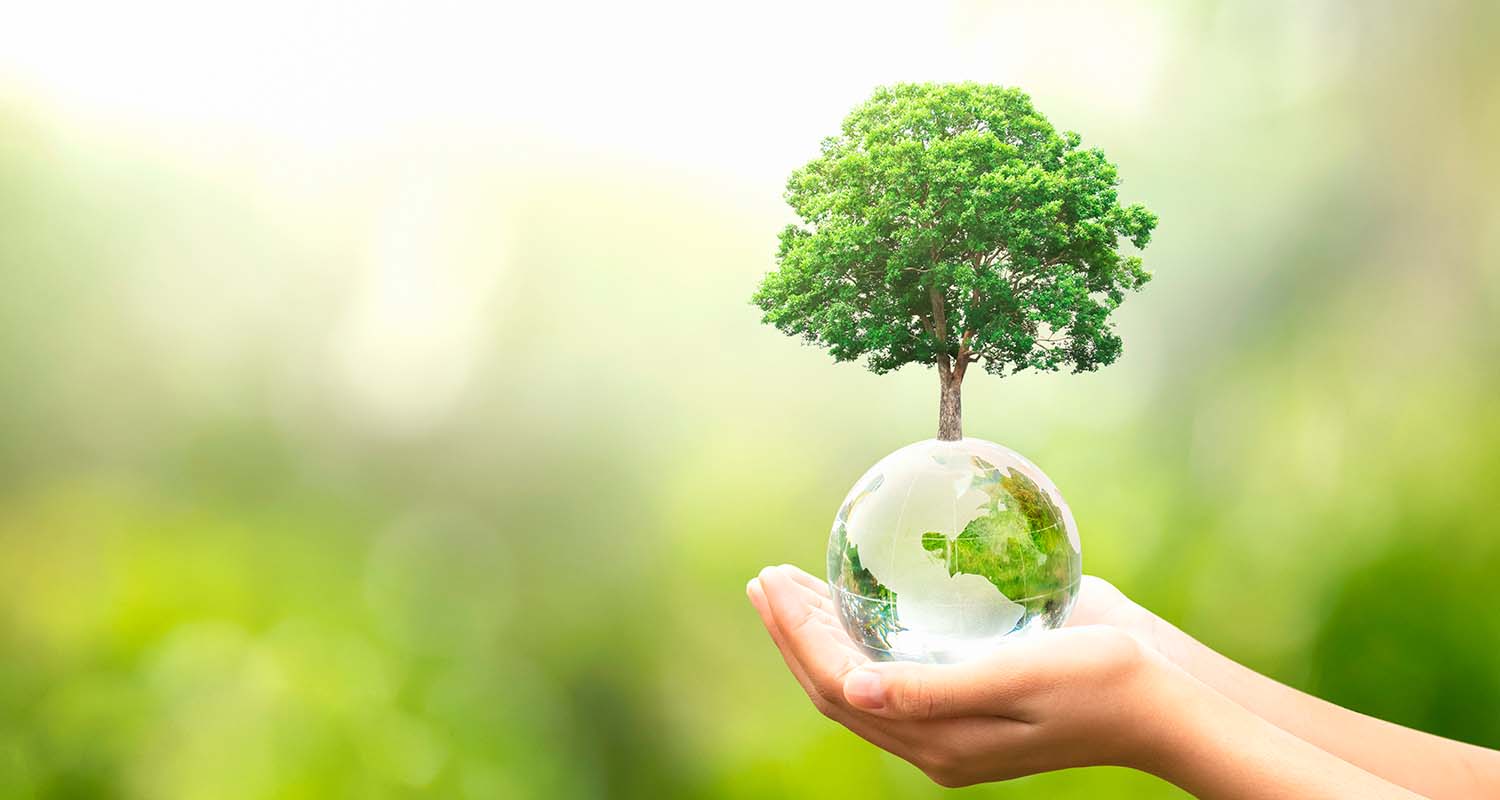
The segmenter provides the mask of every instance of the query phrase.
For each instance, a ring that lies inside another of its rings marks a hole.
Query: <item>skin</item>
[[[1213,689],[1276,726],[1324,750],[1381,777],[1432,798],[1465,798],[1500,796],[1500,752],[1413,730],[1346,709],[1279,683],[1221,655],[1134,602],[1105,580],[1087,575],[1082,586],[1079,603],[1070,621],[1076,624],[1105,624],[1125,631]]]
[[[960,786],[1079,766],[1118,765],[1150,772],[1202,798],[1410,798],[1419,796],[1373,768],[1368,771],[1315,744],[1305,733],[1288,730],[1176,663],[1168,653],[1182,647],[1213,681],[1225,678],[1209,659],[1175,639],[1181,633],[1158,624],[1103,581],[1089,580],[1070,626],[1012,643],[983,658],[952,666],[870,661],[847,636],[828,597],[826,583],[792,566],[767,567],[746,591],[793,676],[822,713],[868,741],[912,763],[942,786]],[[1386,724],[1344,711],[1355,721]],[[1482,795],[1472,787],[1454,797]]]

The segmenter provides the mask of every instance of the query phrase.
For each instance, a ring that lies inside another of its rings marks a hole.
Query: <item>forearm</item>
[[[1151,743],[1137,767],[1163,778],[1204,800],[1265,800],[1269,798],[1367,798],[1371,800],[1420,797],[1411,792],[1366,771],[1283,730],[1193,678],[1186,676],[1164,690],[1162,711],[1156,722],[1158,728],[1148,733]]]
[[[1158,645],[1173,662],[1226,697],[1272,724],[1335,756],[1387,780],[1433,798],[1461,798],[1500,795],[1500,752],[1427,734],[1360,714],[1288,687],[1228,659],[1165,622],[1154,618]]]

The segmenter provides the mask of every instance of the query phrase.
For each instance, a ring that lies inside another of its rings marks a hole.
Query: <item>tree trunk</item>
[[[939,413],[939,425],[938,440],[956,441],[963,438],[961,401],[962,371],[956,370],[941,369],[940,374],[941,387]]]

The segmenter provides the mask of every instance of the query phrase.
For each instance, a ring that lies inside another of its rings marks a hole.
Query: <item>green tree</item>
[[[883,86],[845,118],[840,134],[823,140],[821,155],[791,175],[785,197],[802,221],[782,231],[776,269],[767,275],[753,298],[769,324],[829,350],[838,362],[864,358],[870,370],[881,374],[910,363],[936,365],[940,378],[939,439],[961,439],[961,385],[970,364],[983,361],[984,370],[1001,377],[1024,369],[1089,371],[1116,360],[1122,345],[1107,317],[1125,297],[1150,279],[1138,256],[1120,253],[1122,238],[1144,249],[1157,218],[1141,205],[1122,206],[1117,199],[1117,170],[1098,149],[1081,147],[1077,133],[1057,131],[1018,89],[971,83]]]

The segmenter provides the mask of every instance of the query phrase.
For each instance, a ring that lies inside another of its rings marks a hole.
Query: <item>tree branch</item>
[[[940,343],[947,345],[947,322],[945,304],[942,295],[935,286],[929,286],[928,290],[933,313],[933,323],[936,328],[935,336]]]
[[[928,287],[929,298],[932,305],[933,323],[932,327],[936,329],[933,333],[939,344],[937,348],[937,364],[940,375],[945,383],[955,374],[950,355],[947,349],[947,318],[944,298],[935,285]],[[961,378],[961,372],[957,375]]]
[[[973,330],[965,330],[961,338],[955,364],[954,372],[957,378],[961,381],[966,371],[968,364],[973,362],[972,354],[969,349],[973,334]]]

